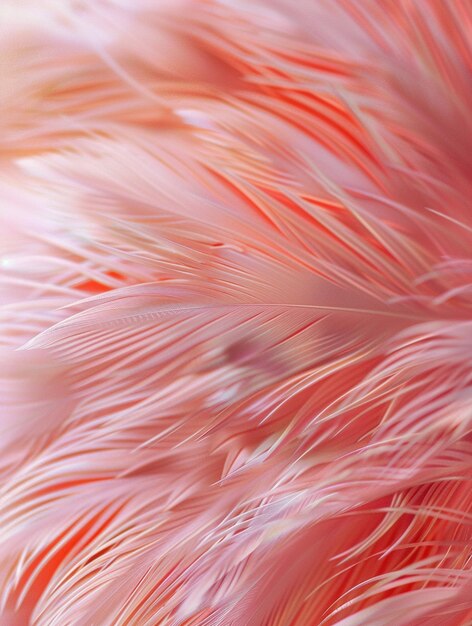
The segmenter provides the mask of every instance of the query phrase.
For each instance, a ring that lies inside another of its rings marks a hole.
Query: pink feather
[[[472,216],[470,207],[472,160],[472,4],[466,0],[42,0],[3,0],[0,10],[0,163],[0,625],[5,626],[462,626],[472,625]]]

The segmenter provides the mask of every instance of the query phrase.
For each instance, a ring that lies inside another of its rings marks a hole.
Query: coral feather
[[[472,5],[466,0],[251,0],[23,0],[3,0],[0,10],[1,141],[0,146],[0,625],[10,626],[465,626],[472,623],[472,224],[470,201],[472,190]]]

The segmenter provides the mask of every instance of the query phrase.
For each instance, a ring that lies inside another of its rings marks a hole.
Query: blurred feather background
[[[471,0],[116,0],[3,0],[0,9],[0,324],[0,623],[4,626],[463,626],[472,624],[472,215],[470,203],[472,159]]]

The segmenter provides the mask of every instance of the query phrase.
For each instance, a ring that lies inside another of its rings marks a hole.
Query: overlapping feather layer
[[[0,598],[1,626],[455,626],[472,624],[472,439],[472,219],[471,215],[472,93],[471,4],[466,0],[298,0],[45,0],[3,1],[0,10],[1,233]]]

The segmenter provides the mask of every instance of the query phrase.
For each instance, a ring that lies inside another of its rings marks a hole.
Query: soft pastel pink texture
[[[0,11],[0,263],[1,267],[0,440],[0,625],[5,626],[463,626],[472,624],[472,316],[471,110],[472,3],[463,0],[2,0]]]

